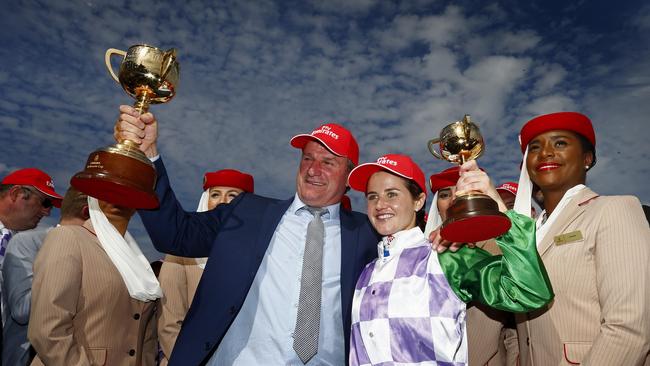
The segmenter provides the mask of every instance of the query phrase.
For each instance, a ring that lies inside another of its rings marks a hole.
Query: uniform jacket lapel
[[[599,195],[588,188],[585,188],[573,198],[560,214],[560,215],[553,223],[547,232],[546,235],[538,247],[538,251],[541,257],[547,252],[554,242],[554,237],[562,232],[574,221],[583,214],[585,210],[584,203],[598,196]]]

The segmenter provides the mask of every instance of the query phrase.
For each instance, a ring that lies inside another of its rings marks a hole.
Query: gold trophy
[[[511,223],[507,216],[499,211],[498,204],[488,196],[478,192],[471,191],[458,194],[447,211],[447,218],[441,227],[440,234],[442,238],[454,242],[477,242],[496,237],[503,234],[509,230]],[[457,121],[444,127],[440,133],[439,137],[429,140],[428,145],[429,150],[434,157],[461,165],[470,160],[476,159],[482,155],[485,147],[484,141],[478,126],[470,121],[470,115],[465,115],[461,121]],[[435,144],[439,144],[439,152],[435,148]]]
[[[142,209],[150,209],[158,207],[159,203],[154,191],[156,179],[155,167],[134,141],[124,140],[114,145],[99,149],[90,154],[84,170],[76,174],[71,180],[71,185],[83,192],[96,198],[121,206]],[[179,78],[179,66],[176,60],[176,49],[164,51],[148,45],[133,45],[126,52],[115,49],[108,49],[105,54],[105,63],[113,79],[119,83],[128,95],[136,99],[134,107],[142,114],[147,112],[150,104],[166,103],[174,97]],[[110,60],[113,55],[120,55],[122,59],[118,75],[114,73]]]

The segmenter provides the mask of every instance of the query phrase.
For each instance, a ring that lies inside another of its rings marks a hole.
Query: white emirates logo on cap
[[[388,165],[397,166],[398,164],[396,161],[389,159],[386,157],[381,157],[377,159],[377,163],[383,165]]]
[[[503,184],[500,188],[510,190],[515,191],[518,189],[512,185],[508,184]]]
[[[47,182],[46,180],[46,185],[52,188],[53,189],[54,189],[54,185],[52,180],[48,180]]]
[[[322,126],[318,129],[313,131],[312,134],[312,135],[321,134],[327,135],[331,137],[336,140],[338,140],[339,136],[339,135],[331,131],[331,127],[325,125],[323,126]]]

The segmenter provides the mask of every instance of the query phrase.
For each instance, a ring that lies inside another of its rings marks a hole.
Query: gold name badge
[[[554,241],[555,245],[562,245],[578,241],[583,240],[583,236],[581,231],[577,230],[579,231],[575,231],[555,236]]]

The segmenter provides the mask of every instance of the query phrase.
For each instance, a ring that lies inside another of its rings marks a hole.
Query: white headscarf
[[[532,182],[530,179],[526,165],[528,151],[527,147],[524,151],[522,166],[518,183],[518,188],[513,209],[515,211],[520,214],[531,217],[532,198]]]
[[[442,223],[442,219],[439,213],[437,205],[438,191],[435,192],[428,215],[424,233],[427,240],[432,231],[439,227]]]
[[[208,188],[202,193],[196,212],[204,212],[209,210],[208,206],[209,198],[209,192],[210,188]]]
[[[99,242],[120,274],[131,297],[137,300],[146,302],[155,300],[162,297],[162,291],[159,283],[150,265],[132,236],[127,231],[124,238],[110,222],[101,210],[97,199],[88,195],[88,201],[90,218]]]

